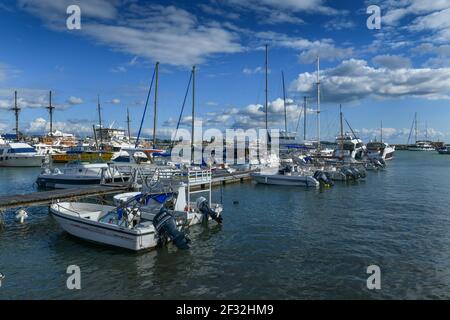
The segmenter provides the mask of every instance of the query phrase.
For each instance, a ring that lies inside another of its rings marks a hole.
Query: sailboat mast
[[[14,111],[15,115],[15,123],[16,139],[19,140],[19,116],[20,108],[18,107],[17,100],[17,91],[15,91],[14,94],[15,96],[14,101],[14,107],[11,109]]]
[[[320,150],[320,58],[318,55],[317,60],[317,130],[318,146],[318,150]]]
[[[286,105],[286,101],[285,84],[284,73],[282,70],[282,78],[283,92],[284,108],[285,127],[285,132],[287,135],[287,114]]]
[[[306,134],[307,128],[306,130],[307,120],[307,98],[308,97],[304,96],[303,112],[304,120],[304,141],[306,141]]]
[[[342,107],[341,103],[339,107],[340,113],[340,135],[341,139],[340,140],[340,144],[341,156],[343,156],[343,146],[344,140],[343,123],[343,118]]]
[[[268,140],[269,140],[268,125],[268,46],[266,43],[265,48],[265,127]]]
[[[382,144],[383,140],[383,123],[381,119],[380,135],[380,140],[382,141],[380,141]]]
[[[98,94],[98,102],[97,106],[99,119],[99,125],[100,143],[100,149],[104,150],[103,149],[103,140],[102,123],[101,112],[100,99]]]
[[[415,123],[415,140],[417,143],[418,134],[417,119],[417,111],[415,114],[415,121],[414,119]]]
[[[425,140],[428,140],[428,126],[426,121],[425,125],[426,129],[425,134]]]
[[[192,121],[191,136],[191,163],[193,163],[194,159],[194,136],[195,130],[194,132],[195,122],[195,74],[196,66],[194,65],[192,69],[192,118],[191,123]]]
[[[49,91],[49,106],[47,107],[49,111],[50,125],[50,136],[53,136],[53,111],[55,107],[53,106],[52,105],[52,91]]]
[[[128,134],[129,142],[131,142],[131,138],[130,123],[131,122],[129,113],[129,109],[127,107],[127,124]]]
[[[158,88],[158,84],[159,66],[159,62],[156,62],[156,69],[155,74],[156,80],[155,85],[155,89],[154,108],[154,114],[153,133],[153,148],[157,147],[156,146],[156,132],[157,114],[157,104]]]

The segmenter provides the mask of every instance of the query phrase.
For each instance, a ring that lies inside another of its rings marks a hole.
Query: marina
[[[446,46],[450,36],[450,0],[424,5],[423,0],[386,1],[377,5],[363,1],[301,0],[292,1],[252,0],[145,1],[141,0],[49,1],[17,0],[0,3],[0,32],[4,49],[0,51],[0,303],[4,300],[92,300],[105,318],[109,309],[117,315],[118,308],[100,308],[99,300],[118,300],[122,314],[135,312],[205,318],[286,318],[281,315],[302,314],[306,309],[292,303],[304,300],[450,300],[450,107],[450,52]],[[133,300],[143,300],[142,305],[125,305]],[[278,300],[291,300],[292,310]]]

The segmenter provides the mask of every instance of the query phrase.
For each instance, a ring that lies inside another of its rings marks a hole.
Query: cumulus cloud
[[[426,68],[406,68],[398,69],[376,68],[369,66],[366,61],[362,60],[351,59],[345,61],[333,68],[323,70],[321,82],[324,94],[321,100],[331,102],[340,102],[357,101],[369,97],[388,99],[407,97],[411,97],[429,99],[450,99],[450,83],[448,80],[450,76],[450,68],[440,68],[436,69]],[[292,82],[290,86],[291,90],[314,96],[315,92],[316,73],[305,72],[299,75],[297,79]]]
[[[59,121],[53,122],[53,129],[68,133],[74,133],[77,135],[83,136],[92,134],[92,127],[91,123],[94,123],[94,120],[91,121],[83,119],[79,120],[75,119],[64,121]],[[50,124],[48,120],[39,117],[26,124],[23,130],[25,133],[37,135],[44,134],[49,131]]]
[[[120,100],[120,99],[115,98],[111,100],[111,103],[117,105],[118,103],[119,105],[121,101]]]

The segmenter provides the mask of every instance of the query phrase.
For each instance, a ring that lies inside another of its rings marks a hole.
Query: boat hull
[[[312,177],[308,176],[288,176],[275,174],[271,175],[254,173],[256,174],[251,174],[251,178],[256,182],[261,184],[278,185],[292,186],[313,187],[317,187],[320,185],[319,182]]]
[[[51,205],[50,210],[51,214],[65,231],[74,236],[85,240],[136,251],[150,249],[156,247],[158,242],[157,236],[154,232],[140,233],[123,227],[119,227],[87,220],[83,218],[74,217],[63,214],[56,209],[55,205]]]
[[[0,157],[0,167],[41,167],[45,158],[45,156],[35,155],[37,156],[27,157],[18,157],[12,156],[4,157]]]

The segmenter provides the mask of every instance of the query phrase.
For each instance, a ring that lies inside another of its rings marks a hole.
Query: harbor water
[[[318,190],[253,184],[249,182],[229,185],[214,189],[213,199],[224,203],[224,223],[222,227],[212,223],[207,227],[197,226],[190,229],[191,250],[179,251],[173,245],[148,252],[136,253],[86,242],[66,234],[43,207],[27,209],[30,217],[22,225],[14,222],[14,212],[6,212],[5,227],[0,232],[0,272],[6,275],[0,288],[0,299],[291,299],[450,299],[450,156],[440,155],[435,152],[416,152],[398,151],[386,170],[377,172],[369,172],[365,181],[338,183],[332,188]],[[39,169],[0,168],[0,195],[35,191],[34,181]],[[68,265],[78,265],[81,271],[81,290],[69,290],[66,286]],[[378,265],[381,271],[381,290],[367,289],[367,268],[371,265]]]

